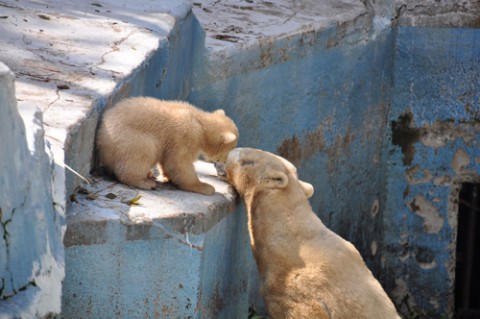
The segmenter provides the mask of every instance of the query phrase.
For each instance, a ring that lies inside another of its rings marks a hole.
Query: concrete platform
[[[153,2],[147,0],[137,1],[133,7],[128,1],[113,1],[66,3],[54,0],[17,2],[8,0],[1,3],[2,14],[2,37],[0,49],[0,58],[16,75],[16,93],[19,106],[34,105],[42,111],[47,137],[52,144],[56,162],[60,164],[65,163],[84,176],[88,175],[91,168],[95,130],[100,112],[121,97],[141,94],[160,95],[159,81],[165,77],[165,65],[173,66],[175,58],[169,58],[170,51],[181,40],[189,42],[189,38],[179,40],[174,34],[180,30],[179,21],[187,20],[190,13],[190,2],[186,0]],[[80,181],[68,172],[66,176],[66,191],[69,195]],[[172,97],[181,97],[172,93]]]
[[[90,185],[83,185],[69,206],[67,218],[68,226],[64,241],[66,249],[66,276],[63,289],[63,318],[244,318],[248,312],[249,266],[252,260],[246,226],[246,214],[235,207],[235,193],[228,185],[218,180],[212,164],[197,162],[197,169],[203,181],[212,184],[217,192],[211,196],[183,192],[168,184],[154,191],[143,191],[130,188],[112,181],[98,180]]]
[[[205,33],[205,40],[202,65],[196,67],[202,71],[194,75],[194,86],[204,86],[216,81],[266,68],[292,60],[312,55],[320,47],[325,49],[337,46],[341,43],[363,41],[371,31],[373,12],[360,1],[354,0],[334,1],[336,0],[320,1],[311,0],[303,1],[282,0],[273,2],[269,1],[243,1],[227,0],[219,1],[200,0],[194,1],[192,10]],[[378,16],[377,31],[380,31],[390,24],[389,20]],[[321,34],[325,34],[328,40],[324,42],[319,40]]]

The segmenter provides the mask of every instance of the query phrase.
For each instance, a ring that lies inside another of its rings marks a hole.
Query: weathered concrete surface
[[[200,161],[194,163],[201,179],[215,187],[216,194],[209,196],[188,192],[182,192],[170,183],[162,184],[159,190],[153,191],[145,191],[134,188],[130,188],[113,180],[98,179],[94,178],[92,185],[84,183],[79,191],[72,198],[72,202],[69,207],[68,224],[73,226],[66,232],[65,243],[67,247],[80,244],[84,245],[83,239],[73,236],[71,232],[77,233],[76,224],[81,225],[90,219],[97,220],[118,220],[127,225],[151,224],[153,220],[161,219],[164,226],[171,230],[184,234],[200,234],[206,232],[229,212],[235,208],[235,194],[229,185],[218,180],[213,164]],[[134,239],[145,240],[149,238],[147,233],[138,233]],[[137,197],[141,195],[141,200],[137,203],[129,205],[128,201]],[[105,214],[104,208],[111,213]]]
[[[229,49],[236,50],[257,44],[268,39],[275,40],[312,30],[321,31],[329,27],[349,21],[366,12],[366,8],[361,2],[349,0],[345,1],[307,1],[297,2],[289,0],[282,0],[275,3],[264,1],[234,1],[230,0],[216,1],[203,0],[194,2],[194,12],[206,33],[205,46],[213,52],[222,51]]]
[[[412,317],[431,318],[452,317],[454,304],[455,260],[456,238],[463,235],[457,233],[458,201],[460,187],[463,182],[480,182],[480,122],[480,33],[478,29],[444,29],[401,27],[397,30],[393,103],[390,118],[392,130],[388,161],[387,203],[385,213],[385,223],[382,258],[383,277],[388,289],[393,291],[395,301],[405,315]]]
[[[54,204],[60,206],[65,205],[64,201],[55,203],[52,193],[52,174],[53,168],[44,139],[44,132],[42,124],[42,117],[34,105],[22,106],[19,113],[15,96],[14,75],[4,64],[0,63],[0,126],[0,271],[0,318],[29,318],[42,317],[50,313],[60,313],[61,282],[64,276],[64,268],[62,239],[64,222],[62,211],[55,211]]]
[[[467,0],[463,1],[451,0],[395,0],[395,18],[400,26],[431,27],[446,27],[450,28],[461,27],[469,27],[478,28],[480,25],[480,1],[476,0]]]
[[[362,36],[357,36],[357,33],[366,33],[371,26],[364,17],[368,13],[367,9],[361,2],[352,0],[344,1],[304,1],[300,2],[289,0],[278,1],[274,3],[265,1],[218,1],[205,0],[193,2],[193,11],[205,33],[205,55],[198,55],[196,59],[201,59],[197,66],[205,66],[193,72],[200,77],[194,79],[196,86],[207,85],[211,82],[261,69],[293,59],[298,59],[311,54],[320,46],[329,47],[334,47],[342,43],[362,41]],[[322,43],[317,43],[320,32],[330,30],[330,36]],[[337,35],[336,26],[340,26]]]
[[[198,162],[197,169],[204,181],[212,184],[218,192],[212,196],[183,192],[172,186],[163,186],[157,191],[139,191],[114,182],[99,181],[94,185],[87,186],[76,195],[69,208],[67,233],[65,237],[66,253],[66,276],[64,287],[62,317],[69,318],[90,317],[119,318],[243,318],[248,312],[248,273],[252,258],[249,245],[245,213],[235,208],[235,195],[228,185],[218,180],[212,164]],[[135,204],[129,204],[130,200],[141,196]]]
[[[189,27],[190,2],[186,0],[178,1],[137,1],[133,7],[128,1],[66,2],[52,0],[24,1],[2,0],[0,4],[2,19],[2,36],[0,48],[0,59],[15,72],[17,97],[20,106],[35,104],[41,109],[48,139],[52,142],[56,162],[64,162],[81,174],[88,175],[91,168],[95,130],[100,111],[123,96],[144,94],[178,98],[186,84],[182,74],[188,66],[188,56],[191,52],[183,53],[174,49],[189,42],[188,32],[184,39],[174,35],[181,30],[179,21],[185,21],[184,26]],[[80,180],[68,172],[66,177],[67,193],[71,193]],[[174,94],[171,89],[171,80],[177,86]],[[171,56],[173,50],[179,53]],[[179,68],[177,59],[182,61]]]

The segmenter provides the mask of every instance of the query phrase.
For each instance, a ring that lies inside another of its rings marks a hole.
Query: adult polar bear
[[[327,228],[313,212],[307,199],[313,194],[313,186],[299,180],[294,166],[286,160],[271,153],[249,148],[237,148],[231,151],[225,164],[216,163],[218,175],[224,180],[232,184],[244,199],[248,214],[249,228],[253,252],[259,271],[262,282],[262,294],[266,304],[269,317],[273,319],[289,318],[294,319],[387,319],[400,318],[393,304],[379,283],[368,269],[356,248],[350,243]]]

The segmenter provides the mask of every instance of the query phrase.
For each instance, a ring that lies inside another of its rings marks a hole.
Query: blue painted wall
[[[403,313],[409,317],[432,318],[447,318],[453,309],[454,275],[458,194],[461,183],[468,181],[479,181],[480,163],[480,126],[478,121],[480,114],[480,30],[470,29],[440,29],[401,27],[397,29],[395,56],[393,104],[390,114],[391,130],[391,144],[389,148],[388,167],[387,200],[385,219],[382,277],[387,289],[395,291],[396,301]]]
[[[175,235],[175,231],[161,224],[125,225],[121,221],[101,220],[71,224],[72,229],[66,234],[66,273],[63,290],[62,318],[97,318],[100,313],[102,318],[244,318],[248,312],[249,266],[253,258],[248,243],[246,215],[236,210],[230,213],[208,231],[197,234],[190,234],[187,240],[195,246],[191,247],[186,243],[180,243],[177,238],[169,236],[168,231]]]
[[[224,108],[240,127],[240,146],[249,146],[279,153],[297,165],[300,177],[313,184],[316,191],[310,204],[326,225],[355,244],[373,272],[380,280],[405,318],[446,318],[452,316],[453,306],[457,199],[461,182],[477,180],[480,169],[479,132],[479,60],[480,40],[479,31],[472,29],[436,29],[400,27],[375,34],[367,28],[363,33],[345,31],[345,26],[337,26],[323,32],[290,37],[250,48],[219,61],[211,61],[200,55],[194,57],[192,84],[188,98],[193,103],[207,109]],[[291,52],[287,57],[277,52]]]
[[[380,258],[377,251],[382,235],[382,213],[384,204],[385,166],[384,150],[387,135],[392,83],[393,53],[393,38],[389,28],[375,35],[369,28],[362,29],[365,33],[345,31],[353,26],[338,26],[319,33],[308,33],[281,39],[274,43],[261,44],[241,52],[236,56],[226,58],[232,64],[224,65],[220,62],[199,60],[194,63],[194,79],[188,100],[206,109],[224,108],[237,124],[240,132],[239,146],[254,147],[278,153],[291,160],[299,169],[299,176],[315,186],[315,196],[310,200],[314,210],[328,226],[356,244],[375,273],[379,268]],[[257,65],[251,61],[263,61],[265,65]],[[277,52],[290,52],[289,56],[283,56]],[[369,21],[361,20],[364,24],[369,25]]]

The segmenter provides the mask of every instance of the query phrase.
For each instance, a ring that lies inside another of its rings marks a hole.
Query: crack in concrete
[[[400,18],[404,10],[407,10],[408,12],[407,5],[405,4],[403,4],[397,8],[395,8],[393,16],[391,20],[392,20],[392,24],[399,21]]]
[[[120,39],[115,41],[112,43],[113,45],[112,49],[104,53],[100,58],[100,62],[90,67],[89,70],[91,74],[95,74],[96,73],[92,70],[95,68],[99,68],[98,69],[111,72],[117,74],[121,74],[123,73],[117,71],[105,69],[100,67],[101,65],[105,63],[105,56],[109,54],[120,50],[118,46],[120,45],[128,39],[133,33],[137,31],[138,30],[132,30],[124,37]]]
[[[3,277],[2,279],[2,287],[0,287],[0,299],[3,300],[7,300],[15,296],[19,293],[23,291],[25,291],[30,287],[36,287],[38,286],[34,280],[29,281],[27,284],[21,287],[16,290],[14,289],[12,294],[10,295],[3,295],[3,291],[5,288],[5,281]],[[13,286],[13,277],[12,279],[12,288]]]
[[[17,210],[17,209],[21,208],[25,206],[27,200],[27,196],[25,195],[22,203],[18,206],[12,209],[11,215],[9,219],[2,221],[3,217],[3,211],[0,207],[0,224],[3,229],[4,233],[3,238],[5,242],[6,258],[6,264],[5,273],[8,273],[10,276],[11,285],[13,289],[13,295],[11,296],[4,296],[5,284],[5,279],[6,278],[2,277],[2,285],[0,289],[0,298],[4,300],[9,298],[17,294],[20,291],[26,290],[27,287],[25,285],[25,289],[19,288],[18,292],[14,289],[13,276],[9,266],[10,254],[10,237],[7,227],[8,224],[12,222],[14,216]]]
[[[7,229],[7,225],[12,221],[13,215],[13,211],[11,218],[7,219],[8,220],[3,221],[3,211],[1,207],[0,210],[0,224],[2,228],[4,233],[3,235],[3,239],[5,240],[7,252],[7,256],[8,258],[9,237],[9,233]]]
[[[182,237],[177,234],[170,231],[161,223],[157,221],[153,220],[155,221],[152,221],[152,225],[160,229],[168,236],[175,239],[180,243],[188,246],[192,249],[193,248],[199,251],[203,251],[205,249],[201,246],[199,246],[191,243],[189,239],[189,235],[188,230],[185,234],[185,238]]]
[[[32,42],[27,39],[25,35],[23,35],[22,40],[25,46],[27,51],[31,53],[40,59],[43,63],[40,69],[46,70],[45,74],[35,74],[31,72],[18,72],[19,75],[27,76],[31,80],[41,82],[48,83],[52,81],[60,81],[60,79],[53,76],[55,74],[61,74],[61,71],[47,67],[48,63],[50,63],[49,59],[40,53],[42,50],[48,52],[48,50],[40,48],[30,48]],[[66,63],[62,63],[62,61],[59,61],[60,64],[69,65]],[[50,106],[53,102],[48,105]]]
[[[373,5],[371,1],[372,0],[361,0],[361,1],[367,10],[368,11],[371,13],[375,13],[375,10]]]
[[[0,294],[0,298],[4,299],[3,298],[3,292],[5,288],[5,278],[2,277],[1,279]]]
[[[47,112],[52,105],[61,99],[60,92],[61,89],[58,89],[57,87],[56,93],[55,91],[57,98],[52,101],[48,104],[46,108],[43,112],[43,113]],[[44,124],[45,124],[43,120],[42,122]]]
[[[2,1],[0,1],[0,6],[3,7],[14,9],[18,9],[18,10],[22,11],[26,10],[23,8],[18,6],[14,6],[6,3]]]
[[[295,12],[286,19],[285,19],[282,24],[285,24],[295,17],[298,13],[299,12]]]

